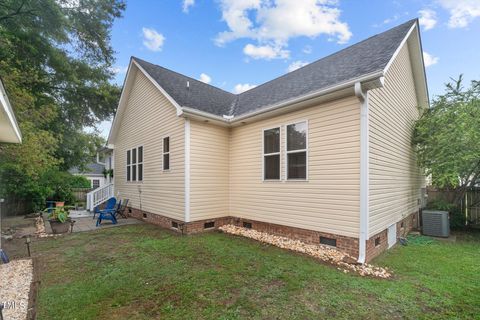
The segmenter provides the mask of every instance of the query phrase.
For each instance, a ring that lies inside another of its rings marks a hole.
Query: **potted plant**
[[[73,208],[70,206],[58,206],[51,208],[47,208],[43,211],[48,213],[48,220],[50,224],[53,234],[60,234],[68,232],[69,228],[71,224],[71,220],[69,217],[69,213],[68,209]]]
[[[108,171],[105,167],[102,172],[102,173],[105,179],[106,177],[107,179],[107,177],[109,174],[109,169]]]
[[[108,171],[108,175],[111,177],[109,178],[113,178],[114,174],[114,170],[113,169],[109,169]]]

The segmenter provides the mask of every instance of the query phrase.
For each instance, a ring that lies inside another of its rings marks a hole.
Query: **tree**
[[[472,81],[469,88],[463,88],[462,76],[446,85],[446,90],[444,94],[437,97],[433,100],[431,108],[425,110],[422,116],[415,125],[413,143],[415,147],[418,161],[420,166],[425,169],[426,174],[432,176],[432,181],[434,186],[455,191],[455,198],[454,203],[458,204],[469,188],[474,186],[480,182],[480,81]]]
[[[13,193],[24,198],[33,198],[40,202],[45,198],[45,186],[41,183],[42,177],[53,170],[64,170],[76,166],[82,167],[91,157],[94,150],[102,142],[96,134],[85,133],[83,128],[93,126],[113,115],[121,89],[109,82],[114,77],[111,69],[114,59],[109,39],[113,20],[120,17],[126,5],[120,0],[2,0],[0,4],[0,74],[23,134],[23,145],[0,145],[0,191],[7,194]]]

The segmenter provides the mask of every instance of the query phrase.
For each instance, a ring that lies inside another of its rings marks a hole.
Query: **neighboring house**
[[[22,138],[21,133],[14,114],[2,83],[0,78],[0,144],[7,143],[22,143]],[[2,216],[1,207],[4,199],[0,199],[0,259],[6,262],[6,256],[3,252],[1,244],[2,240],[1,231],[1,220]]]
[[[108,178],[109,177],[105,177],[104,172],[105,168],[105,164],[96,162],[92,162],[85,166],[85,170],[81,170],[76,167],[69,170],[70,173],[74,175],[79,175],[83,176],[90,181],[92,189],[96,189],[102,187],[108,183],[109,183]]]
[[[1,80],[0,81],[0,143],[22,143],[22,138],[21,133],[17,123],[12,109]]]
[[[132,57],[108,141],[116,161],[114,191],[120,198],[129,198],[132,215],[163,226],[192,233],[230,223],[300,239],[304,241],[333,245],[357,257],[360,263],[367,261],[395,243],[398,237],[408,231],[417,220],[424,179],[416,163],[410,141],[414,122],[419,116],[420,109],[429,105],[418,21],[412,20],[238,95],[233,94],[137,58]]]

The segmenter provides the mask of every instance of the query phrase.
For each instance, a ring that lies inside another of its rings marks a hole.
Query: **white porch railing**
[[[87,194],[87,210],[93,211],[94,208],[100,204],[106,201],[110,198],[114,196],[114,189],[113,184],[110,183],[102,187],[96,189],[88,193]]]

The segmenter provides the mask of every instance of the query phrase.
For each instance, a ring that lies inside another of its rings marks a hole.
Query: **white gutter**
[[[281,102],[237,117],[233,116],[218,116],[202,111],[188,107],[183,106],[181,108],[185,114],[189,114],[203,117],[209,119],[219,121],[226,123],[233,123],[244,120],[248,118],[272,111],[277,109],[309,100],[344,89],[354,86],[358,82],[362,83],[372,81],[377,79],[381,79],[384,75],[384,71],[378,71],[373,73],[360,77],[354,79],[307,94],[302,96],[287,100]]]
[[[182,109],[183,113],[188,114],[199,116],[213,120],[218,121],[225,122],[229,122],[227,118],[226,120],[223,116],[219,116],[203,111],[184,106]]]
[[[369,124],[368,91],[364,92],[361,83],[357,82],[354,86],[355,95],[358,97],[361,102],[360,119],[360,222],[359,245],[359,251],[358,262],[362,264],[365,263],[366,257],[366,245],[368,236],[369,210]]]
[[[288,100],[286,100],[274,105],[236,117],[235,117],[228,122],[235,122],[240,121],[253,116],[271,111],[276,109],[308,100],[350,87],[354,85],[358,82],[366,82],[374,80],[383,77],[384,75],[383,71],[379,71],[374,73],[373,73],[357,78],[326,88],[295,98]]]

